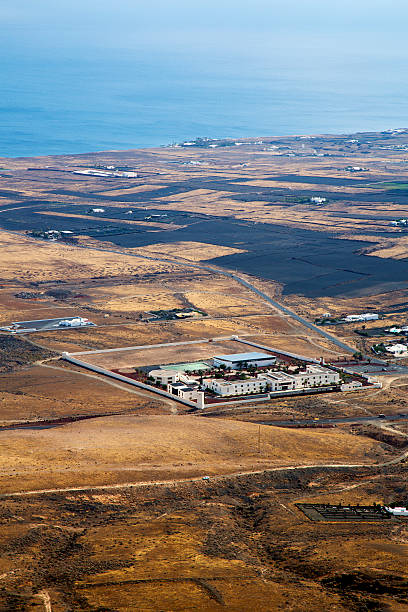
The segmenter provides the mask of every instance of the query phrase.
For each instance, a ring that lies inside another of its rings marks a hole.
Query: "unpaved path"
[[[14,492],[1,494],[0,499],[15,497],[20,497],[37,495],[54,493],[77,492],[85,492],[107,490],[114,490],[132,488],[137,488],[161,486],[175,486],[178,484],[183,484],[203,481],[203,476],[198,477],[160,481],[145,481],[129,483],[123,483],[108,485],[99,485],[46,489]],[[309,469],[349,469],[372,468],[377,469],[387,467],[398,464],[408,458],[408,449],[401,454],[394,458],[385,462],[375,464],[371,463],[349,464],[334,464],[336,463],[324,464],[319,463],[306,465],[289,466],[250,471],[240,472],[209,477],[209,482],[221,482],[233,478],[277,472],[293,471]]]
[[[51,600],[49,594],[46,590],[43,590],[38,593],[37,593],[36,597],[38,597],[42,599],[44,606],[45,612],[52,612]]]

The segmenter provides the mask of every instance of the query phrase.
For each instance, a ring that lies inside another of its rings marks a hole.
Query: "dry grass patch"
[[[258,452],[258,424],[188,416],[116,416],[81,422],[47,430],[33,431],[26,430],[1,432],[0,464],[3,472],[7,476],[2,485],[2,492],[53,487],[96,485],[179,478],[204,474],[212,475],[296,464],[357,462],[370,463],[380,448],[376,442],[334,431],[323,432],[290,430],[261,426],[261,448]]]

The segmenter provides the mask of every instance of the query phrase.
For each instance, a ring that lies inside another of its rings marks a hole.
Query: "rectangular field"
[[[160,346],[127,348],[110,351],[87,352],[81,354],[80,359],[89,363],[106,369],[139,368],[143,366],[149,366],[166,365],[207,360],[218,354],[245,352],[245,345],[235,340],[229,339],[193,342],[192,343],[168,344]]]

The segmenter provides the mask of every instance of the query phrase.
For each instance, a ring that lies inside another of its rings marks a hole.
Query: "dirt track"
[[[139,488],[157,486],[168,486],[202,481],[204,477],[194,477],[180,480],[152,481],[132,483],[120,483],[122,484],[76,487],[72,487],[14,492],[0,495],[0,499],[12,497],[19,497],[55,493],[108,490],[114,490],[130,488]],[[219,476],[211,476],[210,482],[219,482],[234,478],[261,474],[265,473],[304,470],[320,468],[327,469],[351,469],[372,468],[377,469],[391,466],[402,462],[408,458],[408,450],[393,459],[382,463],[374,464],[367,463],[353,464],[317,464],[282,467],[244,472],[240,472]]]

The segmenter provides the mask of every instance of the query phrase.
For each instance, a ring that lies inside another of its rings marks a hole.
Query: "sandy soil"
[[[206,474],[228,473],[275,466],[331,462],[371,462],[375,457],[377,442],[342,433],[329,431],[322,432],[290,430],[261,426],[260,453],[258,449],[259,426],[249,423],[215,419],[200,419],[190,416],[116,416],[81,422],[45,430],[24,430],[0,432],[2,440],[0,462],[3,475],[2,492],[41,488],[165,479]]]

